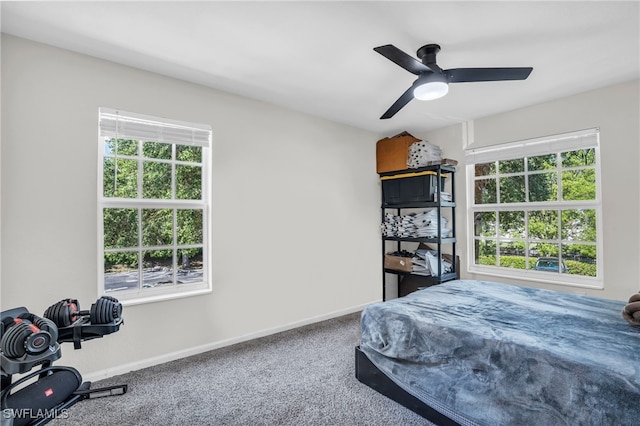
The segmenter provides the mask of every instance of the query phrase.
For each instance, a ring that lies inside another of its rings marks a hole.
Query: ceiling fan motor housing
[[[437,53],[442,49],[438,44],[427,44],[418,49],[417,53],[417,57],[420,58],[422,63],[428,66],[436,63],[436,57]]]

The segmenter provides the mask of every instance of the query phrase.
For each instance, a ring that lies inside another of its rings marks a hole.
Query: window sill
[[[144,295],[124,294],[119,295],[115,293],[106,294],[115,297],[121,302],[124,307],[165,301],[208,294],[212,292],[211,287],[204,288],[194,289],[177,292]]]
[[[501,268],[483,267],[472,265],[467,268],[467,272],[471,274],[528,281],[563,286],[583,288],[587,289],[604,290],[604,281],[600,278],[586,277],[568,274],[551,273],[527,270]]]

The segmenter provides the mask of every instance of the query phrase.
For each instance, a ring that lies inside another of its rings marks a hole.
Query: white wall
[[[245,98],[6,35],[2,35],[2,175],[1,310],[24,305],[38,315],[58,300],[69,297],[78,298],[85,310],[97,299],[97,111],[100,106],[213,125],[213,246],[212,250],[213,292],[203,296],[125,307],[125,324],[118,333],[85,343],[79,352],[66,343],[59,364],[75,366],[86,376],[97,378],[225,344],[360,309],[364,305],[380,299],[379,191],[375,165],[375,143],[377,135]]]
[[[442,147],[446,155],[460,161],[456,178],[457,199],[458,249],[462,262],[462,277],[507,282],[513,281],[467,272],[466,239],[469,231],[466,227],[466,181],[464,159],[464,149],[510,142],[584,129],[598,127],[600,131],[604,236],[604,290],[588,290],[531,281],[520,281],[519,284],[588,294],[613,299],[626,300],[639,289],[640,237],[640,199],[638,189],[640,181],[640,87],[638,80],[559,99],[553,101],[444,128],[419,136]]]

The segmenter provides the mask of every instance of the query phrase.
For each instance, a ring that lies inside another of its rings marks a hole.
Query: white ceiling
[[[188,2],[2,2],[1,16],[2,32],[7,33],[272,103],[389,136],[404,130],[417,133],[597,88],[640,78],[640,3],[636,1],[553,1],[531,2],[340,1],[228,2],[210,1]],[[442,68],[480,67],[534,67],[531,77],[524,81],[469,83],[452,84],[448,96],[434,101],[412,101],[390,120],[378,119],[411,84],[416,77],[373,51],[373,47],[391,43],[413,56],[420,46],[437,42],[442,48],[437,61]]]

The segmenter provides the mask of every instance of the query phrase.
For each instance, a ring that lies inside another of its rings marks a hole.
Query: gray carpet
[[[428,421],[363,385],[354,376],[354,347],[359,343],[359,323],[360,313],[356,313],[262,338],[118,376],[92,384],[92,388],[127,383],[129,387],[128,394],[82,401],[69,409],[67,419],[55,419],[50,425],[61,426],[81,423],[95,425],[335,425],[345,426],[354,425],[380,426],[395,425],[432,425]]]

